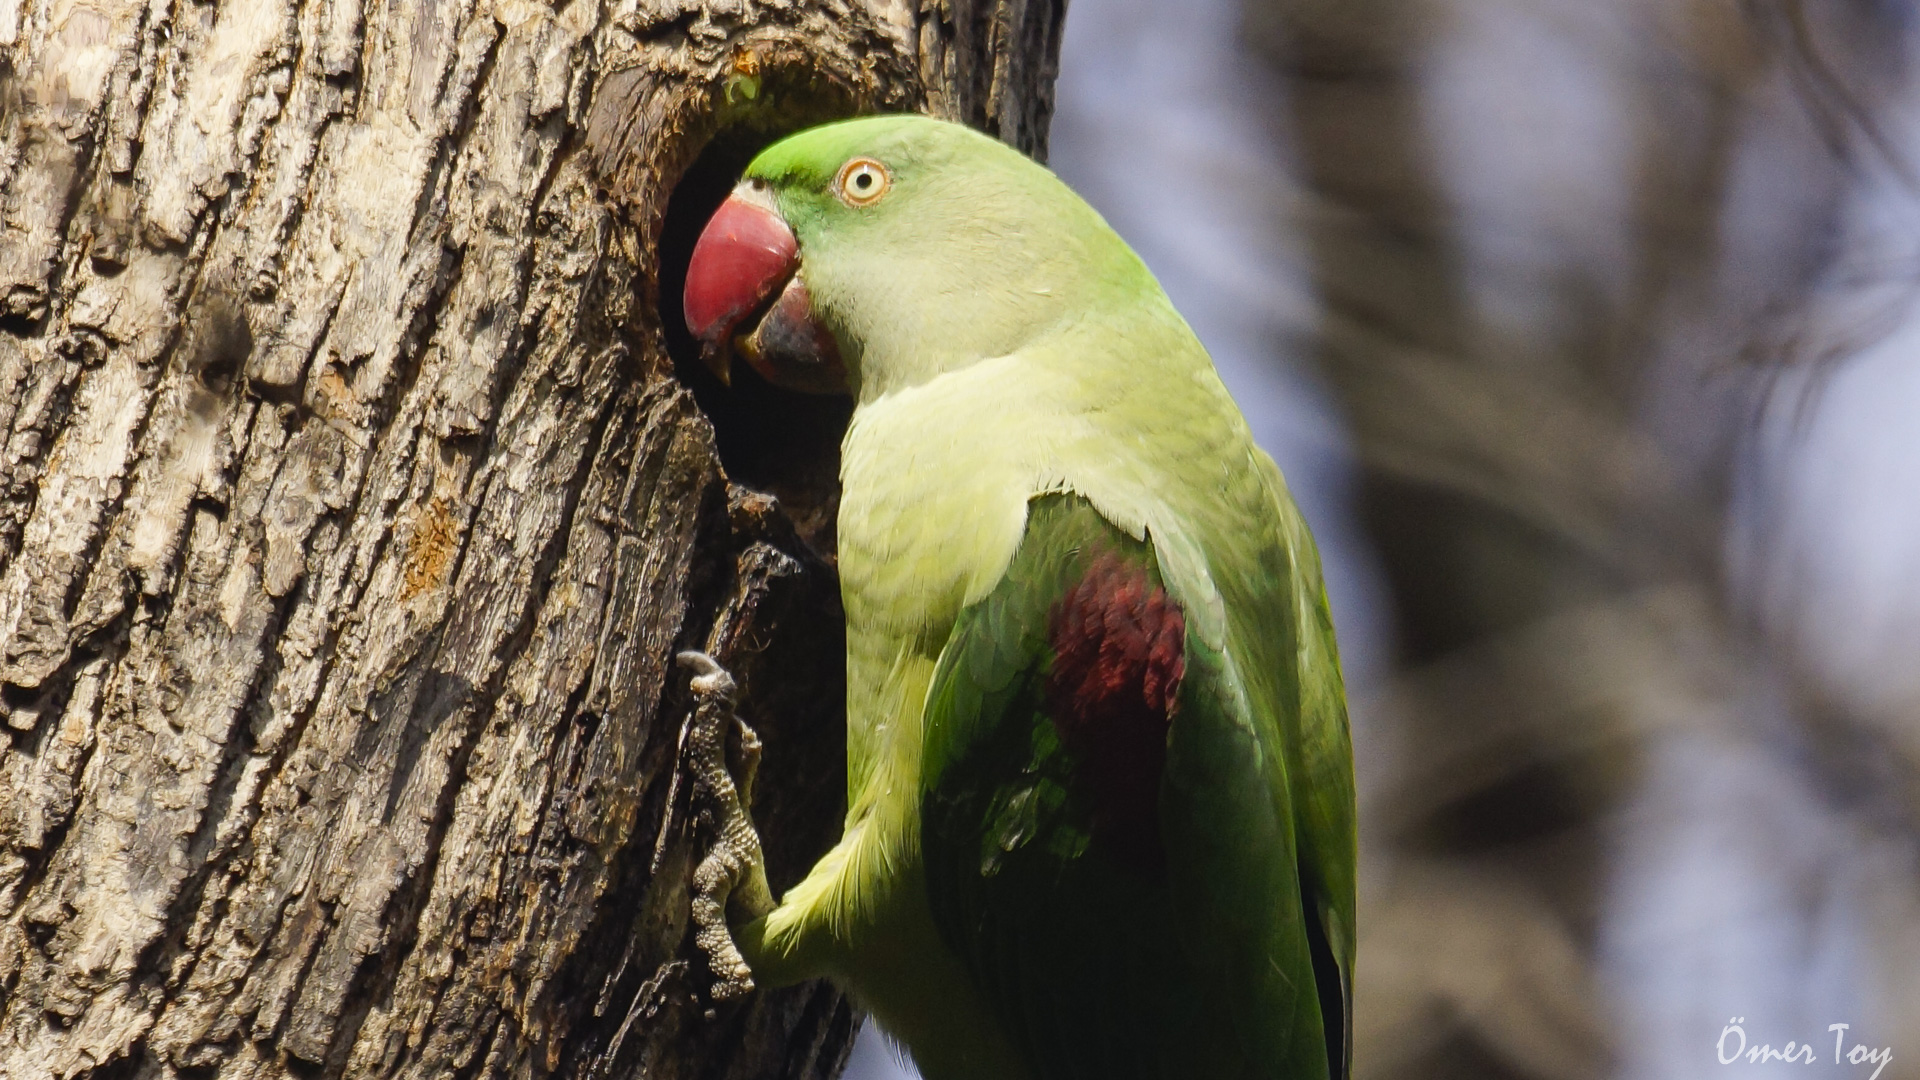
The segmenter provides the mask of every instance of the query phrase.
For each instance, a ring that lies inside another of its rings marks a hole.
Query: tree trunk
[[[690,701],[671,654],[706,647],[742,676],[745,714],[766,740],[757,811],[776,889],[794,880],[835,837],[844,791],[841,628],[831,556],[835,453],[847,406],[701,384],[675,313],[686,246],[745,155],[785,130],[856,111],[919,109],[963,120],[1042,153],[1064,0],[482,2],[0,0],[0,718],[0,1077],[831,1076],[844,1058],[858,1017],[831,987],[806,985],[715,1008],[687,928],[687,882],[709,828],[677,766]]]

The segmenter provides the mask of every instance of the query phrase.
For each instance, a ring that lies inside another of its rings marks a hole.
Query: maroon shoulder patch
[[[1169,730],[1184,672],[1184,616],[1178,605],[1140,567],[1124,562],[1117,554],[1096,554],[1084,576],[1057,602],[1050,615],[1049,640],[1056,657],[1046,685],[1047,710],[1063,743],[1076,760],[1077,779],[1092,800],[1094,843],[1136,869],[1158,876],[1165,866],[1158,817],[1158,798]]]

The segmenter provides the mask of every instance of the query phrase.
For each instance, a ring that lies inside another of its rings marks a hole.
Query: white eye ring
[[[844,203],[856,207],[865,207],[877,202],[891,187],[891,177],[885,166],[872,158],[856,157],[844,163],[835,180],[835,191]]]

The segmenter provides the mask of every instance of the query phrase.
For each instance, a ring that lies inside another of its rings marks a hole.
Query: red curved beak
[[[797,241],[768,198],[745,186],[734,191],[715,213],[696,242],[687,273],[682,305],[688,329],[701,342],[704,362],[726,383],[730,373],[730,342],[737,327],[771,301],[793,275],[799,263]]]

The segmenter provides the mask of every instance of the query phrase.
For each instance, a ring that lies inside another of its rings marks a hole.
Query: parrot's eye
[[[891,177],[883,164],[870,158],[859,157],[849,160],[841,169],[835,181],[835,188],[840,198],[849,205],[859,207],[871,205],[884,195],[891,185]]]

